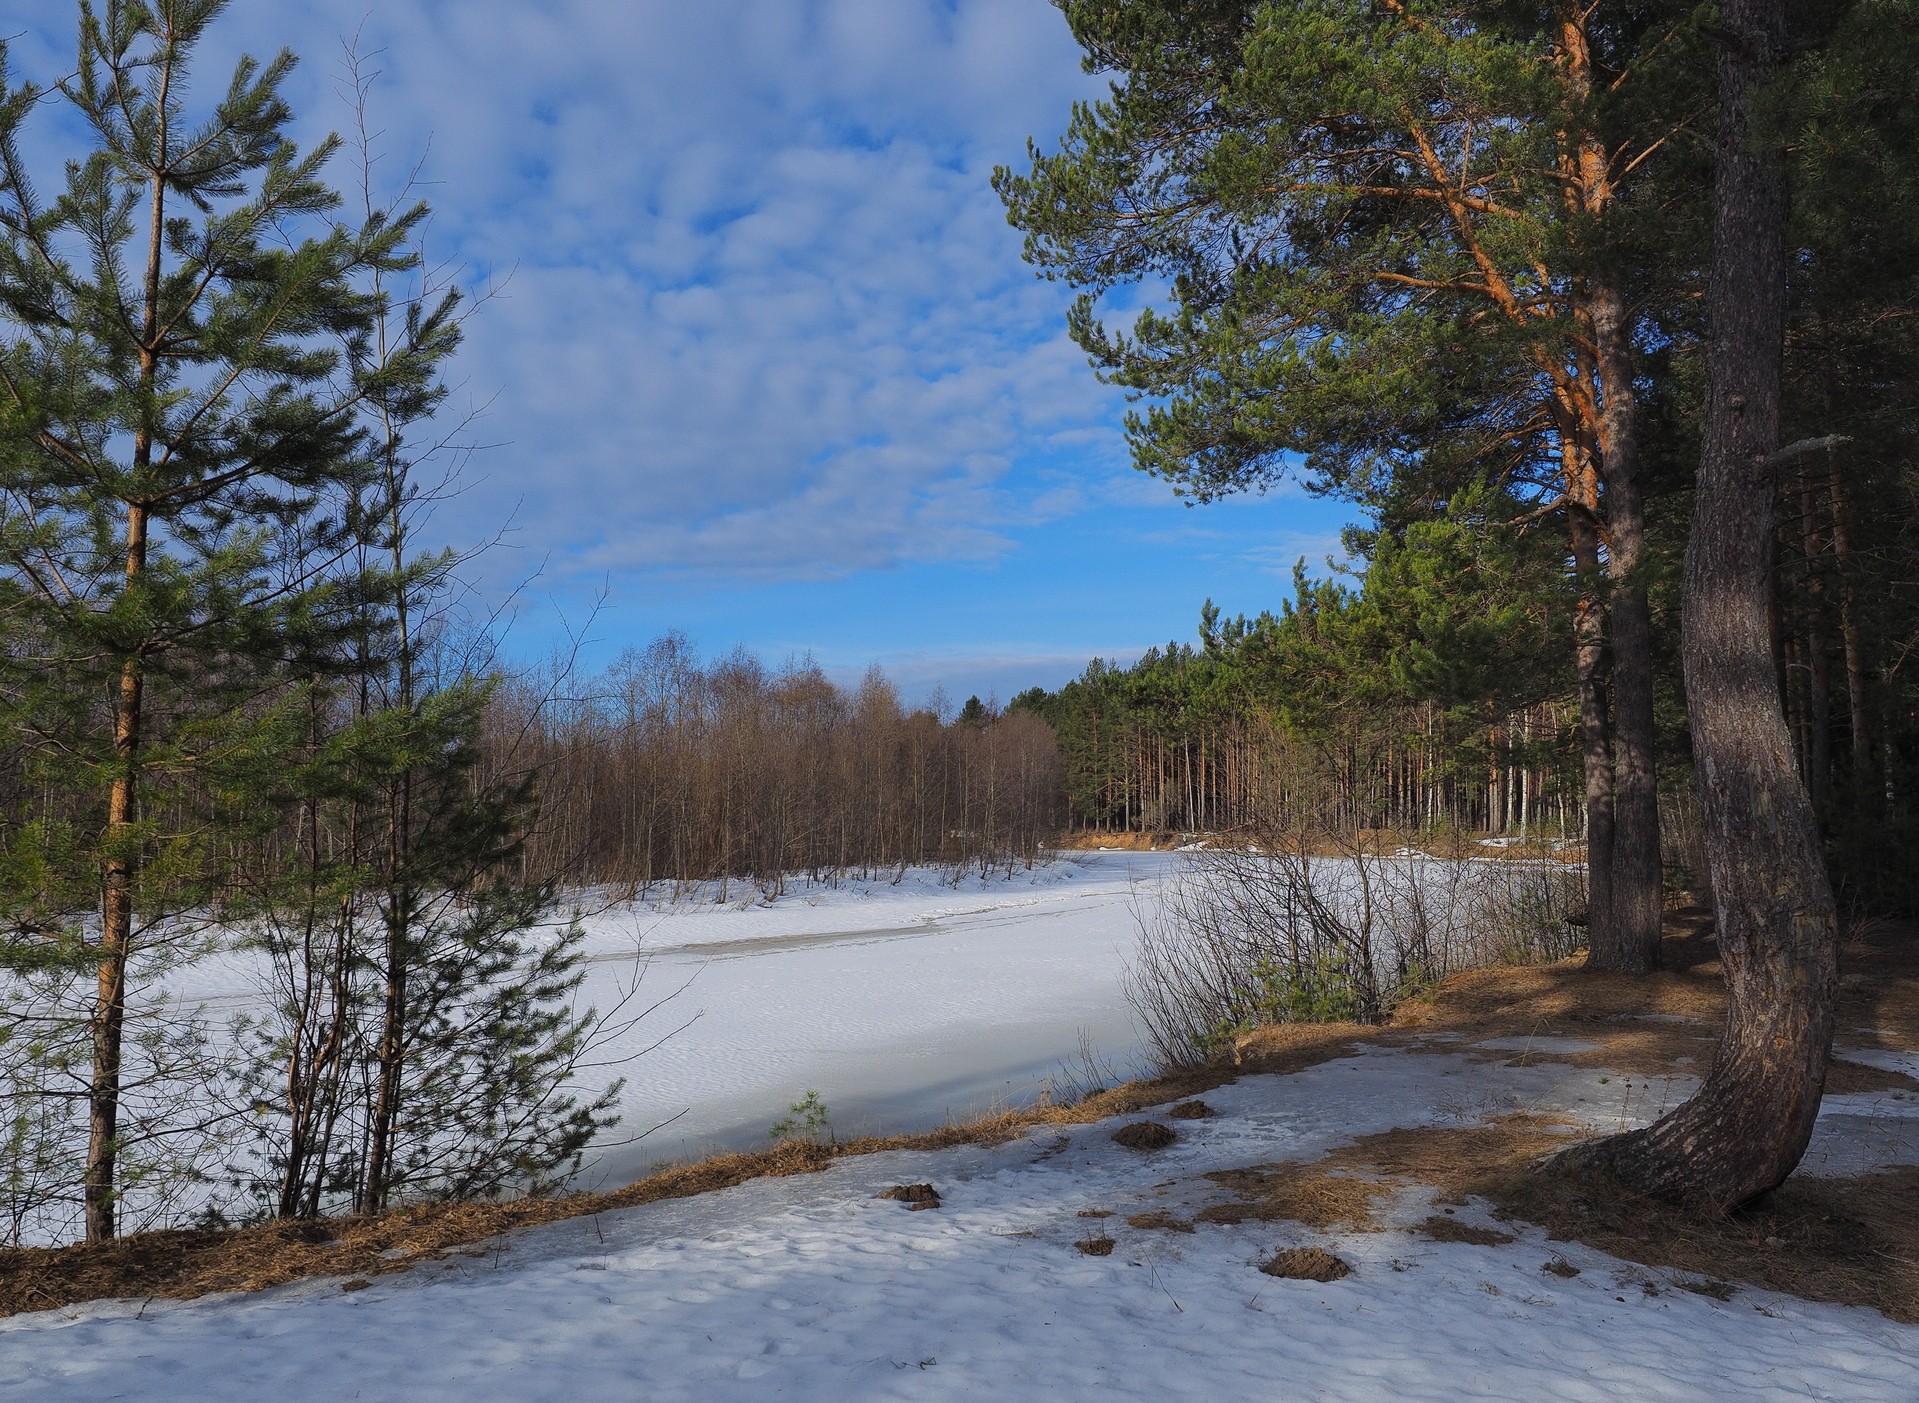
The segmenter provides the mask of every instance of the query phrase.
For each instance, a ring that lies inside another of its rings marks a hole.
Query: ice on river
[[[583,896],[590,965],[581,1000],[606,1012],[642,974],[630,1011],[667,998],[657,1011],[599,1048],[581,1083],[594,1090],[623,1075],[618,1124],[595,1151],[583,1177],[588,1186],[627,1183],[664,1159],[766,1143],[768,1127],[809,1090],[818,1090],[838,1134],[910,1132],[1035,1096],[1044,1078],[1078,1055],[1080,1030],[1117,1072],[1132,1073],[1140,1043],[1121,988],[1122,969],[1137,937],[1136,908],[1155,902],[1161,881],[1189,860],[1171,853],[1093,852],[957,883],[934,868],[909,868],[897,877],[810,885],[791,879],[784,894],[769,901],[748,883],[731,883],[725,901],[711,884],[676,901],[662,885],[650,899],[613,903],[591,892]],[[171,980],[175,995],[219,1015],[258,1000],[259,972],[246,955],[228,954],[202,962]]]
[[[767,1127],[807,1090],[818,1090],[840,1134],[906,1132],[1034,1096],[1042,1080],[1077,1052],[1079,1031],[1120,1068],[1129,1066],[1139,1042],[1121,987],[1122,968],[1136,940],[1135,903],[1155,901],[1159,878],[1184,860],[1170,854],[1095,853],[948,886],[933,869],[909,869],[900,880],[791,887],[778,900],[619,905],[587,920],[594,966],[587,996],[609,1005],[637,947],[647,958],[641,998],[675,997],[608,1050],[616,1058],[670,1037],[623,1068],[628,1080],[615,1139],[678,1117],[639,1144],[604,1149],[595,1171],[603,1182],[622,1182],[664,1156],[765,1142]]]

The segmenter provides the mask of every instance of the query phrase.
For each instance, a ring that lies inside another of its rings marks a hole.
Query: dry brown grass
[[[1126,1220],[1127,1224],[1135,1229],[1151,1231],[1167,1231],[1192,1235],[1197,1230],[1193,1221],[1180,1218],[1164,1210],[1154,1210],[1131,1215]]]
[[[1386,1029],[1355,1023],[1293,1024],[1261,1027],[1236,1038],[1229,1054],[1233,1072],[1287,1075],[1347,1054],[1354,1044],[1381,1040]]]
[[[1516,1240],[1513,1234],[1464,1222],[1454,1217],[1442,1215],[1431,1215],[1414,1228],[1421,1235],[1435,1241],[1485,1246],[1505,1245]]]
[[[1542,1225],[1554,1239],[1579,1241],[1621,1259],[1686,1275],[1674,1285],[1722,1297],[1733,1282],[1816,1300],[1868,1306],[1906,1323],[1919,1321],[1919,1168],[1908,1167],[1851,1178],[1795,1178],[1759,1204],[1725,1219],[1702,1218],[1661,1202],[1538,1174],[1539,1161],[1568,1144],[1566,1124],[1539,1117],[1515,1115],[1477,1127],[1398,1130],[1362,1138],[1311,1163],[1271,1166],[1208,1176],[1234,1190],[1239,1199],[1201,1212],[1205,1222],[1290,1219],[1317,1229],[1376,1230],[1375,1202],[1416,1182],[1439,1188],[1441,1201],[1488,1200],[1501,1220]],[[1491,1244],[1511,1236],[1435,1214],[1414,1229],[1435,1240]]]
[[[1101,850],[1148,851],[1171,850],[1190,840],[1169,832],[1154,832],[1148,833],[1085,831],[1066,834],[1056,840],[1053,846],[1061,851],[1092,851]]]
[[[1324,1231],[1374,1232],[1384,1229],[1374,1210],[1381,1200],[1393,1197],[1401,1186],[1365,1167],[1346,1168],[1324,1160],[1307,1163],[1287,1163],[1210,1173],[1206,1177],[1233,1192],[1234,1199],[1207,1206],[1197,1216],[1200,1221],[1225,1225],[1258,1222],[1293,1221]]]

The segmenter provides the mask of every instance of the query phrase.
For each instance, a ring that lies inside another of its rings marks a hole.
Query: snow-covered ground
[[[1140,1155],[1111,1142],[1115,1122],[1037,1131],[1000,1148],[883,1154],[838,1162],[830,1171],[554,1224],[346,1289],[338,1279],[191,1303],[102,1303],[0,1321],[0,1399],[8,1403],[236,1403],[403,1399],[409,1403],[790,1400],[947,1399],[1452,1400],[1832,1400],[1905,1403],[1919,1397],[1919,1331],[1868,1312],[1743,1290],[1724,1302],[1677,1289],[1669,1277],[1529,1232],[1501,1247],[1432,1242],[1402,1230],[1317,1237],[1292,1224],[1199,1225],[1191,1235],[1130,1229],[1126,1215],[1160,1207],[1186,1215],[1223,1192],[1199,1176],[1210,1170],[1313,1155],[1353,1137],[1398,1126],[1470,1123],[1515,1108],[1568,1112],[1610,1127],[1687,1088],[1677,1083],[1627,1104],[1617,1078],[1571,1065],[1492,1063],[1460,1052],[1371,1049],[1288,1077],[1254,1076],[1207,1094],[1217,1118],[1181,1123],[1178,1144]],[[1355,1272],[1329,1285],[1265,1277],[1255,1266],[1276,1248],[1310,1240],[1334,1248]],[[1911,1101],[1847,1096],[1828,1105],[1837,1134],[1850,1119],[1908,1117]],[[888,1185],[932,1181],[946,1203],[927,1213],[873,1196]],[[1094,1229],[1119,1239],[1112,1256],[1083,1256],[1073,1244]],[[1410,1190],[1395,1210],[1401,1224],[1427,1215],[1422,1194]],[[1540,1271],[1557,1256],[1580,1270],[1568,1279]]]

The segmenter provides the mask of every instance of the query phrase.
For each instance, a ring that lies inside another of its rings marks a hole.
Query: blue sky
[[[304,59],[288,92],[308,138],[349,122],[338,79],[343,39],[356,33],[382,74],[373,99],[391,177],[420,160],[435,212],[429,251],[495,292],[469,324],[454,408],[483,410],[464,492],[440,508],[433,529],[461,545],[512,527],[478,574],[494,596],[527,577],[509,650],[533,655],[584,624],[591,664],[675,628],[712,653],[743,643],[773,661],[809,652],[833,673],[852,677],[876,660],[917,700],[939,684],[955,699],[1061,683],[1094,654],[1126,657],[1167,638],[1190,638],[1205,597],[1234,613],[1276,606],[1295,559],[1335,552],[1343,509],[1290,490],[1191,509],[1126,464],[1122,393],[1100,385],[1063,331],[1066,290],[1033,278],[988,181],[995,164],[1020,162],[1028,134],[1050,145],[1077,98],[1096,94],[1061,16],[1042,0],[612,0],[236,0],[204,52],[201,91],[221,86],[233,55],[291,47]],[[61,0],[0,0],[16,74],[45,79],[70,67],[74,10]]]

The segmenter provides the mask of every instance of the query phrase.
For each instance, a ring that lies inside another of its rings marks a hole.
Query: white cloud
[[[488,402],[473,490],[443,509],[442,526],[454,536],[486,536],[518,502],[515,541],[563,572],[653,572],[727,580],[814,579],[923,559],[994,559],[1010,525],[1070,511],[1089,495],[1065,483],[1008,485],[1020,460],[1085,444],[1093,477],[1111,477],[1113,400],[1063,335],[1063,292],[1031,278],[988,182],[992,164],[1021,160],[1026,134],[1058,131],[1072,97],[1092,91],[1061,17],[1046,0],[490,0],[313,1],[305,7],[236,4],[214,32],[197,91],[211,94],[233,53],[294,47],[305,59],[293,96],[308,131],[346,123],[335,92],[341,36],[359,30],[387,77],[373,95],[393,176],[427,148],[437,254],[508,280],[474,320],[458,370],[467,403]],[[70,51],[71,12],[28,20],[47,53]]]

